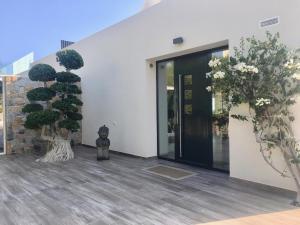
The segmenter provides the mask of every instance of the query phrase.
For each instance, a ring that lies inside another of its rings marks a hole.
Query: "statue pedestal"
[[[108,160],[110,159],[109,154],[109,150],[110,149],[106,148],[97,147],[97,160],[100,161],[104,160]]]

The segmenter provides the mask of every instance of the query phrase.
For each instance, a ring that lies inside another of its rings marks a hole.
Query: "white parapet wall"
[[[142,11],[136,15],[80,41],[71,46],[81,54],[85,61],[85,67],[77,72],[82,77],[83,101],[83,144],[95,146],[98,128],[105,123],[110,129],[110,139],[114,150],[144,157],[157,156],[156,85],[156,71],[155,64],[157,60],[180,55],[223,45],[227,43],[233,53],[233,47],[238,45],[241,37],[254,35],[259,38],[263,38],[266,31],[280,32],[282,41],[292,48],[300,47],[300,37],[299,20],[300,0],[254,0],[250,1],[232,0],[163,0],[162,2]],[[259,155],[259,150],[252,133],[252,128],[232,119],[230,125],[230,162],[231,176],[247,180],[290,189],[294,188],[291,180],[282,178],[266,166]],[[260,21],[275,17],[279,18],[279,24],[263,28],[259,26]],[[36,63],[48,63],[54,65],[60,71],[53,54]],[[183,37],[185,43],[175,46],[171,41],[177,37]],[[295,110],[298,124],[300,119],[300,110]],[[300,126],[295,126],[296,132],[300,140]],[[300,107],[298,102],[296,109]]]
[[[146,0],[144,1],[143,10],[145,10],[161,2],[161,0]]]

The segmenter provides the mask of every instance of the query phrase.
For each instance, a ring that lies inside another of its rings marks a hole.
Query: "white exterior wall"
[[[280,24],[267,29],[273,32],[280,31],[284,43],[293,48],[300,47],[300,31],[299,26],[300,0],[254,0],[250,1],[234,0],[163,0],[162,2],[116,25],[95,34],[71,46],[73,48],[82,54],[86,66],[78,72],[82,77],[83,100],[84,104],[83,111],[83,144],[95,145],[98,128],[104,124],[109,125],[111,132],[110,137],[113,150],[145,157],[157,156],[156,105],[156,67],[150,68],[149,63],[155,63],[156,60],[184,54],[222,45],[228,43],[231,49],[239,44],[240,37],[254,35],[258,37],[264,37],[265,29],[260,29],[258,25],[259,21],[276,16],[280,16]],[[231,176],[243,179],[290,189],[294,188],[292,182],[277,175],[264,163],[261,157],[250,126],[248,127],[238,121],[230,120],[230,161]],[[295,126],[297,134],[300,140],[300,103],[294,108],[298,113]],[[182,35],[185,41],[181,46],[173,46],[172,39]],[[49,63],[53,65],[57,65],[53,54],[38,62]]]

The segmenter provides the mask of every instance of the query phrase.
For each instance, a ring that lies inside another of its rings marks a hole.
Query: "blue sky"
[[[38,59],[51,53],[59,49],[61,39],[72,41],[77,41],[121,20],[136,13],[142,8],[144,0],[0,0],[1,4],[0,17],[0,65],[5,65],[15,60],[32,51],[35,51],[35,58]]]

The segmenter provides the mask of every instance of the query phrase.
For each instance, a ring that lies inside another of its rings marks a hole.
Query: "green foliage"
[[[285,45],[281,43],[279,33],[273,35],[267,31],[266,40],[262,41],[253,37],[241,40],[240,48],[235,48],[233,56],[229,58],[215,58],[210,61],[209,66],[213,69],[209,76],[212,81],[212,85],[211,89],[215,92],[220,92],[224,94],[228,107],[228,112],[232,106],[237,106],[245,102],[249,107],[249,113],[246,115],[232,115],[232,117],[239,120],[252,122],[257,141],[260,145],[260,151],[266,162],[275,170],[283,176],[288,170],[283,171],[279,169],[272,163],[272,150],[280,150],[286,163],[286,168],[293,168],[290,164],[296,164],[300,163],[300,151],[297,146],[298,144],[293,131],[291,123],[295,119],[289,108],[296,103],[295,98],[300,92],[300,56],[294,51],[290,51]],[[300,175],[298,173],[295,179],[300,184],[298,178]]]
[[[217,122],[216,123],[219,127],[223,127],[228,125],[229,119],[227,113],[221,113],[219,114],[214,114],[212,117],[213,122]]]
[[[28,104],[24,106],[22,110],[23,113],[30,113],[34,112],[41,111],[43,110],[43,106],[39,104]]]
[[[56,77],[56,72],[54,68],[49,65],[45,64],[37,64],[31,68],[29,72],[29,76],[30,80],[35,81],[39,81],[43,82],[54,81]]]
[[[64,136],[64,132],[60,133],[60,129],[63,128],[73,132],[78,131],[80,128],[78,121],[82,120],[82,116],[79,112],[79,107],[83,105],[83,102],[76,96],[82,93],[80,88],[75,83],[80,82],[81,78],[77,75],[69,71],[81,68],[84,64],[82,57],[74,50],[62,50],[56,54],[58,63],[65,67],[66,71],[57,73],[51,66],[44,64],[40,64],[33,66],[29,73],[29,78],[33,81],[37,81],[44,82],[45,87],[36,88],[27,92],[27,97],[32,103],[25,106],[22,110],[25,113],[29,113],[26,118],[25,127],[29,129],[39,129],[46,125],[51,125],[52,133],[57,133]],[[46,101],[46,111],[41,105],[34,102]]]
[[[29,114],[26,119],[24,126],[25,128],[30,129],[37,129],[41,128],[38,121],[39,117],[40,116],[34,113],[31,114]]]
[[[60,51],[56,54],[58,62],[68,70],[74,70],[79,69],[84,66],[84,63],[82,58],[80,54],[74,50],[71,50],[68,49]]]
[[[41,111],[33,112],[31,113],[27,116],[26,121],[24,126],[28,129],[38,129],[42,127],[44,125],[50,125],[56,122],[59,118],[59,112],[48,110],[43,110],[45,111]]]
[[[51,90],[50,88],[40,87],[41,88],[36,88],[31,90],[28,92],[27,93],[27,97],[29,100],[30,101],[48,101],[52,99],[56,94],[55,91]]]
[[[80,126],[78,122],[74,120],[67,118],[67,119],[60,121],[58,125],[59,125],[60,128],[64,128],[72,132],[77,132],[80,128]]]
[[[79,87],[76,85],[71,84],[67,83],[62,83],[56,82],[58,83],[55,83],[50,87],[53,91],[65,94],[80,94],[82,93]]]
[[[63,99],[64,100],[59,100],[55,101],[52,105],[52,107],[59,110],[63,112],[77,112],[78,110],[78,108],[72,104],[71,104],[67,101]]]
[[[247,103],[254,112],[256,116],[256,121],[261,119],[262,116],[265,116],[269,109],[273,107],[277,107],[281,105],[291,105],[295,104],[294,96],[300,92],[300,82],[294,75],[300,72],[299,57],[288,50],[287,47],[279,42],[279,34],[273,35],[267,32],[267,40],[263,41],[257,40],[254,37],[241,40],[241,45],[239,49],[235,47],[235,52],[234,56],[230,58],[214,59],[215,64],[212,68],[211,74],[214,91],[220,91],[225,94],[230,106],[238,105],[242,103]],[[236,119],[244,119],[241,117],[236,117]],[[220,73],[222,78],[219,77]],[[285,115],[289,114],[288,111]]]
[[[83,102],[75,96],[73,95],[68,95],[67,98],[63,99],[70,104],[72,104],[78,106],[82,106],[83,104]]]
[[[242,121],[248,121],[248,120],[247,116],[237,115],[231,115],[232,118]]]
[[[297,159],[292,159],[291,162],[293,164],[300,164],[300,159],[299,158]]]
[[[57,82],[66,83],[73,83],[80,82],[81,80],[81,78],[77,75],[70,72],[60,72],[56,74],[58,75],[57,76],[56,78]]]
[[[67,112],[66,114],[69,119],[77,121],[81,121],[83,118],[82,114],[74,112]]]

